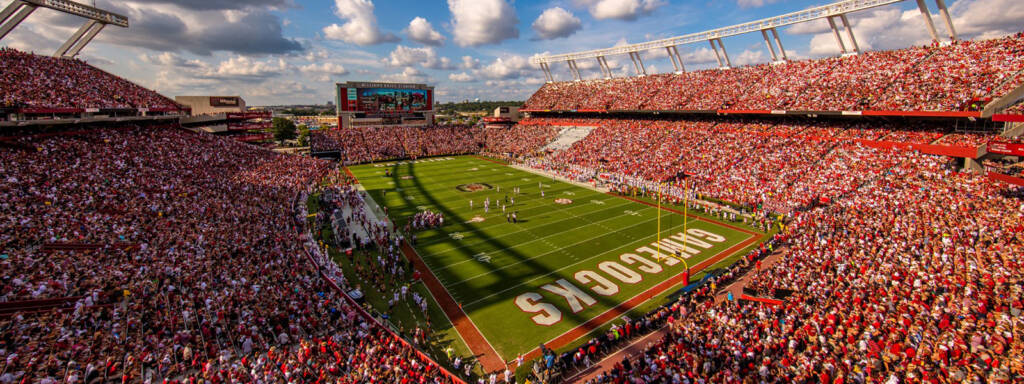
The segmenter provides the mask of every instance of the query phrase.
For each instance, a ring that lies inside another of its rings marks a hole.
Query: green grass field
[[[417,232],[418,242],[414,247],[499,355],[506,361],[565,334],[574,335],[580,332],[579,326],[599,316],[609,317],[609,310],[646,292],[683,272],[685,264],[672,258],[657,259],[654,254],[658,215],[655,207],[526,172],[469,155],[414,162],[394,162],[362,165],[349,168],[377,203],[387,207],[391,218],[400,228],[417,212],[426,209],[445,214],[444,227]],[[762,239],[764,235],[693,215],[687,219],[687,262],[692,269],[704,268],[740,253]],[[683,215],[662,211],[662,235],[665,247],[682,244]],[[508,223],[501,207],[506,195],[516,201],[508,210],[518,212],[519,224]],[[489,213],[484,212],[483,203],[486,197],[492,202]],[[478,184],[484,189],[470,192],[469,184]],[[519,196],[512,193],[514,186],[521,189]],[[385,168],[394,172],[385,177]],[[650,309],[649,304],[636,309]]]

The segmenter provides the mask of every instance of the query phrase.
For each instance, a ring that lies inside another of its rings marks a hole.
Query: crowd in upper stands
[[[429,156],[477,153],[483,148],[485,139],[482,129],[465,126],[384,127],[359,127],[314,133],[311,137],[311,152],[325,152],[338,151],[342,162],[346,164],[354,164],[400,158],[413,158]]]
[[[888,51],[873,51],[854,56],[785,62],[781,64],[762,64],[722,70],[714,69],[636,77],[549,83],[536,92],[524,105],[525,109],[549,110],[714,110],[718,109],[840,111],[858,110],[909,111],[959,111],[976,109],[980,102],[1003,95],[1024,83],[1024,32],[1007,37],[978,41],[958,41],[946,46],[935,45]]]
[[[158,108],[181,109],[175,102],[153,91],[137,85],[122,78],[100,70],[80,60],[50,57],[23,52],[10,48],[0,48],[0,98],[0,107],[65,108],[137,109],[142,108]]]
[[[978,174],[958,171],[949,161],[936,156],[913,154],[834,204],[798,214],[792,222],[788,250],[777,265],[755,272],[751,288],[767,297],[781,290],[792,292],[779,307],[743,301],[725,303],[682,314],[670,333],[635,359],[622,363],[591,382],[612,383],[638,379],[647,382],[694,382],[698,377],[713,382],[837,382],[1010,383],[1024,378],[1024,343],[1019,342],[1024,324],[1024,283],[1020,276],[1020,255],[1024,250],[1024,190],[989,181]]]
[[[166,382],[278,382],[396,381],[431,382],[440,378],[437,367],[345,303],[303,251],[313,240],[301,230],[306,215],[294,208],[310,185],[333,174],[326,161],[284,155],[224,139],[174,128],[130,127],[97,129],[66,134],[14,137],[0,152],[0,301],[71,297],[72,307],[48,311],[24,312],[0,319],[0,357],[5,363],[0,382]]]
[[[553,140],[559,131],[551,127],[539,125],[517,125],[510,128],[488,128],[486,131],[486,149],[488,153],[516,157],[531,154]]]
[[[901,160],[905,151],[891,149],[891,143],[928,144],[974,147],[995,137],[990,133],[952,133],[946,125],[909,122],[896,126],[882,122],[798,120],[716,119],[609,119],[593,122],[598,128],[564,151],[525,157],[525,163],[581,181],[597,180],[615,184],[626,184],[651,191],[656,190],[658,183],[682,172],[689,176],[686,180],[675,180],[667,185],[668,195],[681,197],[684,184],[701,195],[753,208],[761,208],[782,213],[839,197]],[[529,119],[523,125],[547,127],[542,123],[533,122]],[[520,130],[517,135],[529,134],[528,130]],[[575,124],[562,118],[561,124]],[[589,124],[583,119],[578,124]]]

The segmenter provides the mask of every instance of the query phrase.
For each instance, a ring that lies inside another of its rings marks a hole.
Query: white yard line
[[[529,280],[520,283],[495,293],[480,298],[465,305],[468,306],[489,298],[519,287],[544,277],[549,276],[592,259],[616,252],[620,247],[591,256],[549,272],[545,274],[537,276]],[[522,261],[499,268],[496,270],[502,270],[513,265],[516,265],[553,253],[554,251],[532,257]],[[476,275],[467,279],[453,283],[453,286],[459,285],[471,280],[492,274],[489,272]],[[595,239],[601,237],[608,235],[605,233],[570,245],[565,248]],[[647,220],[622,229],[632,228],[642,224],[647,224],[651,220]],[[687,223],[697,219],[688,219]],[[665,232],[671,232],[671,229],[662,231]]]
[[[515,232],[500,236],[490,236],[487,240],[452,248],[437,252],[431,252],[431,256],[436,256],[456,250],[465,248],[489,242],[489,240],[495,240],[515,234],[526,232],[533,235],[533,231],[529,229],[524,229]],[[515,245],[489,251],[482,253],[490,254],[515,248],[541,240],[563,235],[566,231],[555,233],[549,235],[540,237],[534,236],[536,239],[523,243],[518,243]],[[615,216],[610,218],[586,224],[582,226],[575,227],[569,230],[577,229],[593,225],[599,225],[604,222],[621,218],[621,216]],[[445,270],[466,262],[475,261],[474,258],[453,263],[446,264],[445,266],[438,268],[438,270]],[[556,221],[545,225],[554,224],[581,218],[573,214],[573,218]],[[629,204],[623,204],[612,208],[620,208]],[[594,212],[603,212],[609,209]],[[650,207],[640,209],[645,210]],[[610,229],[606,227],[602,226],[606,229]]]

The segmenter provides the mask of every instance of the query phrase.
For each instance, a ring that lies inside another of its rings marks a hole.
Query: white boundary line
[[[471,354],[473,354],[473,349],[465,340],[452,320],[436,298],[431,290],[422,279],[419,282],[424,288],[439,311],[443,314],[462,343]],[[501,360],[505,360],[490,343],[484,335],[476,326],[471,318],[460,306],[459,310],[462,311],[464,316],[466,317],[481,336],[495,352]],[[432,270],[429,272],[439,281],[441,286],[449,296],[454,298],[448,290],[445,283],[442,282]],[[365,203],[380,207],[367,192]],[[365,187],[363,187],[361,183],[356,184],[357,189],[365,191]],[[424,265],[430,270],[429,264],[421,257]],[[386,221],[393,226],[389,217],[385,214]],[[401,251],[400,246],[398,251]]]
[[[587,320],[588,321],[593,319],[604,315],[609,312],[613,310],[624,303],[628,302],[649,291],[659,284],[682,274],[686,272],[685,270],[680,272],[665,279],[651,287],[638,293],[632,297],[628,299],[622,301],[617,305],[610,308],[605,311],[598,314],[594,316]],[[543,343],[545,345],[549,343],[553,340],[555,340],[574,330],[581,325],[587,321],[584,322],[573,327],[559,335],[554,337]],[[595,330],[601,328],[610,323],[618,319],[613,318],[607,321],[597,325],[594,329]],[[741,241],[733,245],[740,244],[753,238],[757,236],[756,234],[752,235],[748,233],[748,237]],[[724,250],[712,255],[704,260],[708,260],[718,256],[720,254],[726,250]],[[690,270],[691,276],[695,274],[704,270],[703,268],[699,270]],[[724,257],[723,260],[728,257],[743,250],[742,249],[735,251],[731,254]],[[713,266],[722,261],[720,260],[708,266]],[[637,309],[635,308],[630,308],[627,312]],[[525,352],[527,353],[532,352],[535,348]],[[579,337],[581,338],[587,336],[584,335]],[[594,331],[592,330],[587,333],[588,334]],[[646,303],[647,301],[643,302]]]

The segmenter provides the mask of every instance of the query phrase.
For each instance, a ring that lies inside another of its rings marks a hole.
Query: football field
[[[415,232],[418,239],[413,248],[444,288],[435,294],[450,295],[490,346],[505,361],[533,352],[541,342],[557,349],[616,319],[647,301],[681,286],[686,264],[694,275],[762,240],[764,235],[740,224],[728,224],[693,215],[687,218],[685,237],[683,214],[663,208],[661,215],[662,254],[679,253],[680,257],[659,257],[657,247],[658,211],[654,205],[559,181],[475,156],[458,156],[360,165],[348,168],[378,204],[388,207],[388,216],[401,228],[417,211],[428,210],[444,214],[443,227]],[[516,212],[519,223],[508,223],[506,213]],[[484,210],[484,200],[490,200],[489,212]]]

